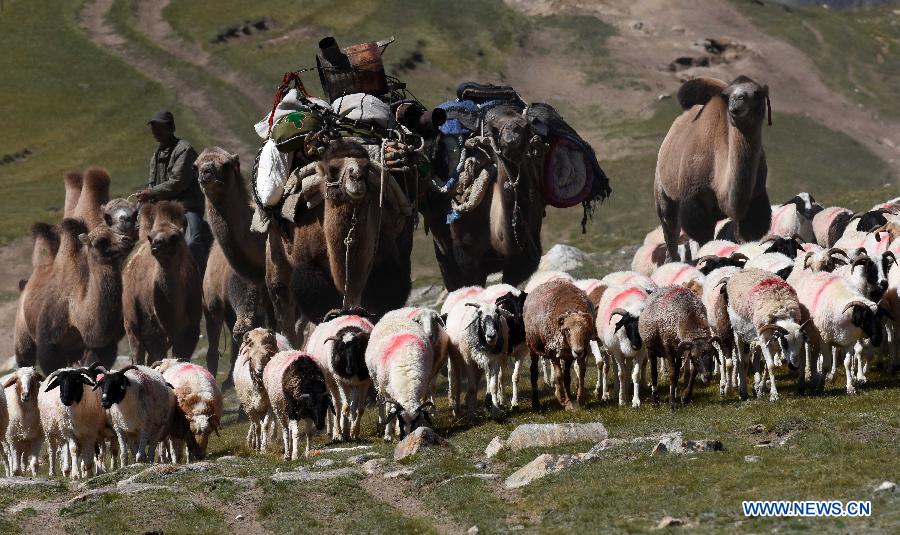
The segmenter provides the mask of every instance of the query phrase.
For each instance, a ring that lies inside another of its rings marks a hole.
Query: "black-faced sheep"
[[[92,388],[95,382],[88,370],[83,368],[62,368],[51,373],[42,383],[38,395],[38,406],[42,425],[45,434],[49,458],[49,474],[54,474],[58,458],[63,475],[70,477],[90,477],[94,475],[95,461],[95,449],[106,425],[106,415],[100,403],[100,398]]]
[[[325,430],[326,417],[329,412],[334,413],[334,405],[326,384],[324,376],[318,365],[308,354],[301,354],[296,358],[292,359],[285,369],[282,379],[282,385],[284,400],[284,413],[289,423],[291,446],[291,459],[299,458],[299,422],[305,423],[304,435],[306,439],[304,454],[309,455],[311,442],[315,432]]]

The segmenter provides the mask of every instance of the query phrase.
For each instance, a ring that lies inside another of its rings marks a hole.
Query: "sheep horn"
[[[108,373],[109,370],[101,363],[101,362],[97,361],[93,363],[87,368],[89,372],[95,372],[99,369],[100,371],[104,373]]]
[[[469,306],[477,308],[481,307],[480,306],[478,303],[468,302],[468,301],[464,303],[465,306]]]
[[[812,254],[811,253],[807,253],[804,257],[803,268],[805,269],[809,269],[809,262],[812,256]]]
[[[825,254],[828,256],[838,255],[849,259],[847,253],[842,248],[836,247],[832,247],[825,250]]]
[[[866,306],[866,304],[860,301],[856,300],[855,300],[846,304],[844,308],[842,309],[841,314],[843,314],[847,311],[857,306]]]
[[[114,371],[114,373],[118,373],[121,374],[133,369],[136,370],[138,369],[137,366],[132,364],[127,366],[126,367],[119,370]]]
[[[852,267],[858,267],[856,266],[867,264],[870,260],[871,259],[867,256],[859,256],[851,263]]]
[[[886,251],[882,254],[883,258],[888,258],[890,263],[892,263],[896,265],[898,264],[896,257],[892,251]]]
[[[162,364],[162,360],[157,360],[150,364],[149,367],[155,369]]]
[[[622,308],[616,308],[610,313],[610,317],[614,315],[619,315],[625,318],[634,317],[631,313],[627,311]]]

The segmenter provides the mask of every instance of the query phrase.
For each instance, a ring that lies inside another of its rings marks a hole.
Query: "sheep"
[[[649,295],[637,286],[612,286],[605,291],[597,307],[596,326],[598,338],[614,359],[618,371],[619,393],[619,405],[624,406],[629,387],[626,377],[626,372],[631,369],[632,391],[631,403],[634,408],[640,407],[639,385],[644,362],[646,356],[638,328],[639,317]]]
[[[697,250],[697,259],[709,256],[728,257],[737,250],[738,246],[739,245],[729,240],[716,239],[706,243]]]
[[[720,351],[717,364],[720,380],[719,390],[721,396],[727,395],[729,389],[737,383],[734,355],[735,350],[732,326],[727,309],[727,301],[720,290],[719,283],[734,274],[740,272],[741,268],[733,265],[725,265],[708,273],[705,282],[701,299],[707,313],[707,319],[714,336],[719,338]]]
[[[881,299],[888,287],[887,273],[896,260],[892,252],[886,251],[883,258],[879,255],[873,259],[863,248],[851,253],[850,263],[836,268],[833,273],[842,277],[859,293],[872,301],[876,302]]]
[[[776,401],[778,396],[773,366],[778,365],[771,347],[772,342],[777,342],[779,349],[786,357],[791,367],[798,369],[798,384],[800,392],[804,391],[804,372],[805,356],[802,349],[805,341],[800,305],[796,292],[788,283],[766,271],[757,269],[747,269],[731,276],[722,287],[728,303],[728,313],[734,332],[734,338],[739,359],[738,368],[738,378],[739,394],[742,400],[748,399],[747,376],[749,357],[744,350],[744,344],[758,344],[762,351],[770,381],[770,401]],[[764,381],[759,377],[755,385],[756,395],[761,398]]]
[[[555,395],[559,403],[568,411],[586,402],[584,387],[586,367],[586,351],[591,340],[596,338],[595,307],[586,294],[572,283],[564,280],[553,280],[536,287],[526,298],[523,310],[526,334],[526,341],[531,357],[531,383],[533,408],[538,410],[540,405],[537,386],[538,370],[538,358],[545,357],[552,363],[555,381]],[[571,367],[574,360],[576,367],[577,391],[575,404],[571,398]]]
[[[513,314],[493,303],[484,303],[473,299],[460,301],[450,312],[446,320],[447,332],[450,342],[450,364],[448,369],[450,382],[450,396],[453,401],[454,412],[459,415],[461,386],[461,374],[465,370],[467,378],[467,416],[470,421],[474,419],[479,369],[484,371],[486,382],[486,398],[493,418],[500,418],[504,399],[500,383],[500,373],[509,351],[509,332],[506,319]]]
[[[467,286],[454,290],[448,294],[443,303],[440,310],[440,314],[445,317],[459,301],[476,297],[485,289],[480,286]]]
[[[434,405],[429,399],[433,377],[436,373],[434,348],[421,325],[414,321],[395,317],[391,322],[380,321],[374,326],[366,352],[366,364],[370,372],[377,394],[380,421],[384,426],[384,441],[390,441],[395,429],[401,438],[423,425],[431,425],[430,409]],[[388,404],[392,408],[385,414]]]
[[[73,478],[94,476],[95,470],[95,449],[106,425],[106,414],[101,406],[99,396],[90,388],[97,384],[86,368],[68,368],[59,369],[53,372],[42,382],[38,395],[38,406],[41,423],[45,435],[49,457],[48,467],[50,476],[54,475],[58,455],[63,475]]]
[[[745,268],[750,269],[758,269],[773,273],[786,280],[792,272],[795,266],[795,260],[782,253],[776,252],[767,252],[752,258],[746,262]]]
[[[205,367],[169,358],[154,363],[151,367],[162,373],[166,381],[173,386],[176,402],[176,410],[182,414],[188,427],[180,430],[191,436],[179,436],[175,434],[169,437],[169,453],[173,462],[180,462],[186,442],[190,460],[201,460],[205,457],[210,435],[214,432],[218,433],[223,413],[223,396],[212,373]]]
[[[575,279],[567,273],[562,271],[538,271],[529,279],[523,291],[527,294],[532,292],[537,287],[546,282],[553,280],[559,279],[573,283]]]
[[[335,410],[333,401],[327,387],[325,377],[317,363],[307,354],[300,353],[296,358],[292,358],[285,369],[282,378],[283,408],[273,405],[278,413],[282,413],[287,420],[290,440],[285,439],[285,448],[290,443],[291,460],[299,459],[299,422],[305,422],[305,435],[306,441],[304,453],[307,457],[310,452],[311,441],[315,432],[324,430],[326,423],[326,416],[330,411],[334,416]]]
[[[670,382],[669,403],[671,410],[675,411],[678,379],[681,373],[683,362],[689,371],[687,383],[681,397],[681,404],[691,401],[694,380],[699,370],[702,382],[707,382],[717,353],[716,346],[720,340],[712,334],[707,319],[707,313],[701,300],[692,292],[683,286],[666,286],[653,293],[646,302],[639,320],[639,332],[646,348],[651,367],[651,391],[654,404],[659,405],[657,358],[663,357],[669,369]]]
[[[734,253],[729,256],[716,256],[714,255],[704,256],[697,259],[696,267],[705,277],[703,280],[704,287],[709,284],[709,278],[710,274],[718,270],[728,267],[732,267],[741,268],[745,266],[748,259],[739,253]]]
[[[811,327],[807,328],[809,339],[809,346],[813,351],[813,355],[822,354],[822,363],[813,373],[813,389],[819,391],[823,389],[826,377],[833,377],[835,350],[845,352],[845,368],[849,371],[852,350],[858,341],[868,338],[875,347],[879,346],[882,338],[881,319],[885,314],[876,304],[856,291],[848,281],[839,275],[825,272],[812,273],[804,272],[789,280],[796,290],[799,300],[811,320]],[[855,393],[855,388],[851,374],[847,373],[847,393]]]
[[[601,278],[602,283],[608,285],[625,285],[638,286],[648,293],[653,292],[658,287],[649,276],[643,275],[634,271],[620,271],[610,273]]]
[[[234,373],[235,390],[241,407],[247,415],[250,423],[246,441],[249,448],[258,453],[265,452],[274,432],[274,422],[270,408],[268,395],[263,382],[263,373],[272,356],[279,351],[275,335],[270,329],[255,328],[244,335]]]
[[[815,241],[816,237],[813,232],[812,221],[816,214],[822,211],[823,207],[815,201],[810,194],[805,192],[797,195],[782,205],[772,207],[772,216],[768,236],[772,237],[779,236],[788,238],[798,236],[805,241],[810,242]]]
[[[795,264],[792,273],[802,271],[817,272],[821,271],[832,272],[837,268],[848,263],[849,259],[847,254],[844,250],[834,247],[817,251],[808,251],[798,256],[795,260]]]
[[[43,438],[43,434],[38,407],[38,388],[44,377],[34,366],[20,368],[0,379],[0,383],[3,387],[8,414],[8,423],[5,435],[5,445],[9,474],[15,476],[23,475],[26,465],[32,477],[36,476],[40,450]]]
[[[306,354],[300,351],[291,350],[278,352],[272,355],[262,371],[262,381],[270,409],[275,421],[279,425],[283,443],[283,460],[292,460],[292,449],[293,443],[284,392],[283,380],[287,369],[293,361]],[[298,458],[299,454],[294,452],[293,457]]]
[[[108,371],[100,363],[93,363],[89,370],[103,370],[103,377],[97,380],[93,388],[101,390],[101,405],[109,412],[112,425],[118,441],[120,466],[127,466],[130,453],[137,463],[153,462],[156,447],[170,429],[176,402],[172,386],[165,379],[161,373],[149,367],[141,365],[130,365],[116,371]]]
[[[816,243],[824,248],[832,247],[843,232],[849,222],[852,215],[851,211],[845,208],[839,207],[828,207],[818,212],[813,218],[812,225]]]
[[[679,262],[671,262],[659,268],[650,278],[658,287],[681,284],[691,281],[696,281],[702,286],[705,276],[700,270],[695,267],[685,263]]]
[[[638,248],[633,257],[631,265],[631,270],[646,276],[652,275],[658,268],[666,263],[666,248],[665,244],[645,244]]]
[[[359,438],[360,422],[364,412],[367,394],[371,384],[371,379],[365,363],[365,352],[373,325],[367,318],[352,313],[331,318],[318,325],[307,340],[306,351],[320,367],[334,402],[336,414],[333,436],[347,440]]]

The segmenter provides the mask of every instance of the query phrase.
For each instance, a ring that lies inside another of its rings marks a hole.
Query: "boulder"
[[[335,462],[333,459],[323,458],[316,460],[313,464],[313,466],[319,468],[326,468],[331,466],[335,464]]]
[[[569,467],[593,459],[587,454],[564,454],[560,455],[548,454],[541,454],[532,461],[519,469],[505,479],[505,488],[510,489],[519,488],[547,475],[561,471]]]
[[[680,434],[663,437],[652,450],[651,455],[659,455],[669,453],[683,454],[685,453],[700,452],[721,451],[724,449],[722,443],[717,440],[683,440]]]
[[[451,444],[428,427],[419,427],[399,442],[394,451],[394,460],[397,461],[418,453],[421,449],[432,447],[439,447],[452,448]]]
[[[365,461],[362,465],[363,471],[368,475],[372,475],[377,472],[381,471],[385,463],[386,462],[384,458],[378,457],[380,458],[375,458]]]
[[[407,479],[413,474],[413,469],[406,468],[384,473],[383,476],[384,479],[396,479],[398,478]]]
[[[513,451],[517,451],[529,447],[549,447],[578,442],[588,442],[597,443],[609,437],[604,425],[599,422],[587,423],[535,424],[524,424],[517,427],[510,435],[506,442],[506,447]]]
[[[541,257],[537,271],[562,271],[569,272],[577,269],[589,262],[589,256],[582,251],[574,247],[563,244],[557,244],[552,247]]]
[[[507,446],[505,442],[500,436],[495,436],[487,446],[484,451],[485,457],[489,459],[495,456]]]
[[[314,481],[327,480],[354,474],[358,472],[357,468],[347,467],[323,471],[309,471],[304,469],[300,469],[295,471],[287,471],[275,473],[271,478],[273,482],[296,481]]]
[[[896,484],[892,482],[888,481],[884,481],[874,489],[874,493],[879,493],[894,492],[896,488]]]
[[[669,516],[665,516],[657,525],[656,529],[664,529],[670,527],[683,525],[685,523],[681,519]]]

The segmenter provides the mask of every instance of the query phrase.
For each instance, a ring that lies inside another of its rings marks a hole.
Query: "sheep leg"
[[[542,380],[545,385],[549,387],[555,383],[554,370],[546,357],[541,357],[540,361]]]
[[[58,445],[56,439],[47,438],[48,460],[48,477],[55,477],[55,472],[56,464],[58,460],[58,450],[57,452]]]
[[[803,395],[806,390],[806,353],[805,344],[801,344],[799,349],[800,353],[797,359],[798,364],[797,375],[797,389],[799,395]]]
[[[736,362],[738,390],[740,400],[745,401],[749,398],[747,380],[748,357],[745,351],[744,342],[738,336],[736,330],[734,334],[735,348],[737,356]]]
[[[511,375],[511,398],[510,405],[512,409],[518,407],[518,381],[521,363],[521,358],[514,357],[513,362],[513,369]]]
[[[602,399],[602,395],[604,391],[602,383],[604,382],[604,369],[603,371],[604,362],[603,355],[596,340],[590,340],[589,345],[596,365],[598,369],[598,373],[597,380],[594,391],[595,396],[599,399]]]
[[[778,395],[775,378],[775,357],[767,344],[762,345],[762,353],[765,360],[766,369],[769,376],[770,388],[770,394],[769,399],[774,402],[778,400]]]
[[[457,352],[451,347],[447,365],[448,367],[448,400],[452,407],[452,416],[458,419],[461,415],[461,391],[460,386],[463,363]]]
[[[279,422],[281,427],[283,443],[283,460],[287,461],[291,459],[291,439],[290,428],[289,423],[285,421],[285,418],[279,416]]]
[[[71,461],[69,477],[72,479],[77,479],[82,477],[80,464],[81,451],[77,442],[73,436],[67,439],[67,445]]]
[[[679,210],[680,208],[678,202],[670,198],[662,191],[660,187],[657,187],[655,192],[657,213],[660,220],[667,252],[666,259],[667,262],[676,262],[681,260],[678,250],[678,244],[680,231]]]
[[[680,355],[668,359],[670,369],[669,372],[670,378],[669,401],[670,411],[675,412],[677,404],[677,391],[678,381],[681,374],[682,364],[682,359]]]
[[[817,391],[822,392],[829,380],[829,376],[833,376],[832,368],[835,358],[834,356],[835,352],[835,348],[829,344],[822,353],[819,359],[819,381],[817,385]]]
[[[386,442],[390,442],[392,439],[394,428],[394,420],[388,420],[386,416],[384,416],[384,431],[383,440]],[[388,402],[385,401],[379,405],[384,413],[389,413],[391,409]],[[395,418],[400,418],[400,414],[396,414]]]
[[[618,403],[620,407],[625,405],[625,398],[629,389],[625,385],[627,379],[626,374],[625,357],[617,350],[612,351],[615,361],[617,369],[617,374],[619,385]]]
[[[289,420],[288,426],[290,431],[291,439],[291,451],[290,460],[294,461],[299,459],[300,441],[299,424],[297,420]],[[308,450],[309,444],[307,440],[307,452]]]
[[[858,342],[854,348],[855,352],[855,361],[856,367],[855,380],[857,385],[861,385],[865,384],[867,380],[865,376],[868,360],[868,353],[861,343]]]
[[[477,403],[478,371],[477,365],[474,363],[466,363],[467,381],[466,394],[467,418],[470,423],[474,422]]]
[[[572,400],[571,389],[571,377],[572,359],[556,359],[555,370],[557,374],[557,385],[558,391],[561,391],[563,398],[560,402],[566,410],[572,410],[576,408],[575,404]]]
[[[306,419],[306,425],[305,436],[306,440],[304,454],[305,457],[308,457],[311,448],[312,442],[313,437],[315,432],[315,428],[314,424],[311,419]]]
[[[693,393],[693,389],[697,373],[697,366],[695,366],[693,361],[686,359],[683,366],[686,368],[686,386],[682,393],[681,402],[683,405],[691,402]]]
[[[828,371],[826,375],[825,381],[828,386],[833,384],[838,365],[838,357],[839,351],[835,349],[830,354],[830,360],[828,364]]]
[[[350,397],[348,389],[345,385],[341,385],[335,388],[337,397],[332,394],[332,399],[335,403],[339,398],[339,407],[336,406],[335,415],[340,425],[340,437],[345,441],[349,441],[351,437],[351,416]]]
[[[632,372],[631,376],[632,382],[632,407],[637,409],[640,405],[640,382],[641,372],[643,368],[643,357],[639,355],[634,358],[632,364]]]
[[[652,399],[654,406],[658,406],[660,403],[660,399],[658,389],[658,359],[653,353],[649,353],[648,358],[650,362],[650,386]]]
[[[854,377],[852,370],[852,366],[854,358],[854,351],[851,349],[844,352],[844,365],[846,381],[846,392],[849,394],[855,394],[856,392]]]
[[[554,394],[557,400],[562,406],[566,407],[566,400],[564,397],[565,390],[563,382],[564,380],[562,371],[560,366],[561,362],[557,359],[551,360],[555,377],[555,383]]]
[[[586,363],[586,355],[583,354],[577,358],[575,362],[575,367],[577,386],[576,395],[576,399],[579,405],[584,406],[587,402],[585,387],[586,371],[587,370]]]
[[[758,348],[754,348],[751,344],[751,361],[754,372],[754,390],[757,398],[761,398],[765,382],[764,368],[762,366],[761,350],[760,352]]]
[[[540,403],[537,385],[539,373],[539,356],[532,354],[531,356],[530,369],[530,378],[532,394],[532,409],[536,411],[540,409]]]

